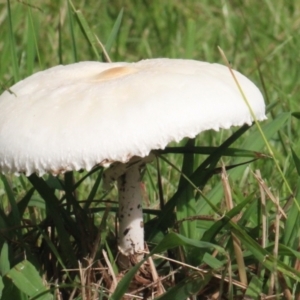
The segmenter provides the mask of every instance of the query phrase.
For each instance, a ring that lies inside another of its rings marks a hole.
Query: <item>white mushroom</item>
[[[0,171],[4,173],[24,174],[28,176],[35,172],[41,176],[46,173],[57,174],[72,170],[84,169],[89,170],[96,165],[108,166],[114,162],[114,168],[108,169],[106,176],[112,180],[118,179],[120,218],[119,248],[123,254],[134,254],[144,249],[143,221],[139,169],[147,160],[140,159],[147,157],[152,149],[163,149],[170,141],[179,141],[185,137],[193,138],[202,131],[210,129],[216,130],[252,123],[253,119],[227,67],[217,64],[189,60],[171,59],[151,59],[133,63],[114,63],[84,62],[63,66],[59,66],[37,73],[14,85],[0,96]],[[253,83],[235,70],[236,76],[258,120],[265,120],[265,105],[261,93]]]

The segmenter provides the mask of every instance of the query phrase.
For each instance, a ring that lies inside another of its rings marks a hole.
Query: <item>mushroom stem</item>
[[[142,205],[141,181],[140,168],[141,165],[137,163],[128,168],[125,173],[118,178],[117,182],[118,186],[119,198],[119,240],[118,242],[120,251],[125,255],[132,255],[144,250],[144,229]]]

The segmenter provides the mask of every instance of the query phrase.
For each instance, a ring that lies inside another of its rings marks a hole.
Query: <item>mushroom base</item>
[[[119,195],[119,230],[118,243],[120,252],[127,256],[137,254],[144,250],[144,229],[142,205],[142,199],[140,175],[140,164],[137,163],[129,167],[124,174],[117,179]]]

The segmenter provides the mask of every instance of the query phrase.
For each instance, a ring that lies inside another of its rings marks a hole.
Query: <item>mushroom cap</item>
[[[35,172],[41,175],[47,172],[54,174],[62,173],[66,171],[84,169],[89,170],[96,165],[108,165],[113,162],[125,162],[134,156],[146,157],[152,149],[163,149],[170,141],[179,141],[186,136],[192,138],[203,131],[211,129],[218,130],[252,123],[252,117],[228,68],[222,65],[190,60],[174,59],[151,59],[133,63],[120,63],[82,62],[64,66],[60,65],[37,73],[17,83],[0,96],[0,171],[4,173],[24,174],[29,175]],[[265,106],[263,98],[257,87],[243,75],[235,71],[236,76],[258,120],[265,120]]]

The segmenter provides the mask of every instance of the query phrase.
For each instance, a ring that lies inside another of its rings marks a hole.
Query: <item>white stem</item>
[[[125,255],[135,254],[144,249],[144,229],[142,205],[142,196],[140,182],[140,164],[137,163],[128,168],[126,172],[118,178],[119,206],[119,240],[118,242],[120,251]]]

